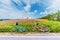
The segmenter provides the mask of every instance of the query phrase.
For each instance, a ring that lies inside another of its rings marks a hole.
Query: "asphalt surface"
[[[3,34],[5,35],[0,34],[0,40],[60,40],[60,33],[40,33],[42,34],[38,33],[40,34],[5,34],[7,35]]]

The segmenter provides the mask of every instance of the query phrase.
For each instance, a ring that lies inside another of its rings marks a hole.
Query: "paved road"
[[[14,35],[16,34],[12,35],[0,35],[0,40],[60,40],[60,34],[56,34],[52,33],[53,34],[32,34],[28,35],[30,34],[26,35],[24,34],[20,35],[22,34],[18,35]]]

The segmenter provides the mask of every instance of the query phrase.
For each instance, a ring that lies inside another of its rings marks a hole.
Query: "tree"
[[[59,12],[49,14],[41,18],[43,19],[54,20],[60,21],[60,11],[57,11]]]

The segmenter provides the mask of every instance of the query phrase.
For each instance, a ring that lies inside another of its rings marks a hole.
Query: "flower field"
[[[44,27],[49,27],[47,29],[49,29],[50,31],[47,30],[47,32],[60,32],[60,22],[58,21],[45,20],[45,19],[21,19],[21,20],[4,20],[4,21],[0,21],[0,32],[42,32],[40,31],[41,27],[45,26]],[[35,27],[35,21],[37,21],[38,22],[38,25]],[[17,26],[15,25],[16,21],[18,22],[18,25]],[[42,29],[44,29],[43,27]],[[42,25],[44,25],[42,26]],[[16,27],[15,27],[16,26]]]

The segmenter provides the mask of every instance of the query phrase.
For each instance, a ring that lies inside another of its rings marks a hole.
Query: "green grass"
[[[45,25],[48,25],[50,28],[51,32],[60,32],[60,22],[56,21],[49,21],[48,24]]]
[[[44,23],[45,27],[49,27],[50,28],[50,32],[60,32],[60,22],[58,21],[53,21],[41,19],[37,19],[38,23],[38,27],[41,28]],[[25,27],[25,31],[23,32],[39,32],[39,30],[37,30],[34,26],[34,21],[36,20],[30,20],[32,21],[28,20],[27,21],[25,20],[20,20],[18,21],[19,25],[17,26],[21,27],[22,25],[24,29]],[[15,31],[19,32],[18,29],[17,31],[15,27],[14,29],[14,24],[16,21],[15,22],[11,21],[6,21],[4,22],[0,22],[0,32],[17,32]]]

